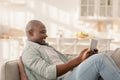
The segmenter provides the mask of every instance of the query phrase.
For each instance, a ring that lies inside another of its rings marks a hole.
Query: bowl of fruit
[[[88,38],[89,36],[89,34],[87,33],[82,32],[78,32],[76,35],[77,38]]]

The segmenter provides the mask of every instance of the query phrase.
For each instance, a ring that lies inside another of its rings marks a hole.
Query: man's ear
[[[33,36],[33,31],[34,33],[33,29],[30,29],[28,32],[30,36]]]

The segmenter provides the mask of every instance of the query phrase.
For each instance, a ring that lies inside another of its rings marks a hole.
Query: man
[[[91,55],[91,51],[88,49],[83,50],[79,56],[73,59],[68,61],[66,57],[62,54],[46,43],[45,40],[47,36],[46,32],[47,32],[45,27],[43,23],[37,20],[32,20],[27,24],[26,28],[26,32],[28,40],[28,41],[22,55],[22,59],[25,69],[25,71],[29,80],[97,80],[100,75],[106,80],[118,80],[120,79],[120,75],[118,67],[117,67],[111,57],[106,54],[96,54],[90,57],[89,56]],[[86,59],[87,58],[89,59]]]

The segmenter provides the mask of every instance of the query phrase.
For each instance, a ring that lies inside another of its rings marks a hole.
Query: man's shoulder
[[[25,45],[23,49],[22,53],[30,53],[28,54],[33,53],[38,53],[38,52],[40,49],[41,45],[38,44],[30,41],[26,41]]]
[[[25,47],[34,48],[40,48],[42,45],[39,44],[31,41],[26,41]]]
[[[43,45],[41,45],[37,43],[30,41],[26,41],[25,47],[24,48],[23,53],[42,53],[40,54],[45,53],[45,48],[47,47],[51,47],[47,45],[49,44]]]

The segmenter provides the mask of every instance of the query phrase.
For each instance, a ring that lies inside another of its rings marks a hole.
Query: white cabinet
[[[112,1],[114,0],[98,0],[100,1],[98,9],[99,11],[99,16],[110,17],[114,16],[113,15],[112,11],[113,13],[113,2]]]
[[[94,16],[95,8],[95,1],[97,0],[80,0],[80,15],[83,16]]]
[[[120,9],[119,11],[120,5],[120,0],[113,0],[115,1],[111,0],[79,0],[79,7],[78,12],[79,10],[79,17],[82,18],[90,18],[94,19],[95,17],[95,19],[102,18],[100,19],[105,18],[115,18],[120,17]]]

